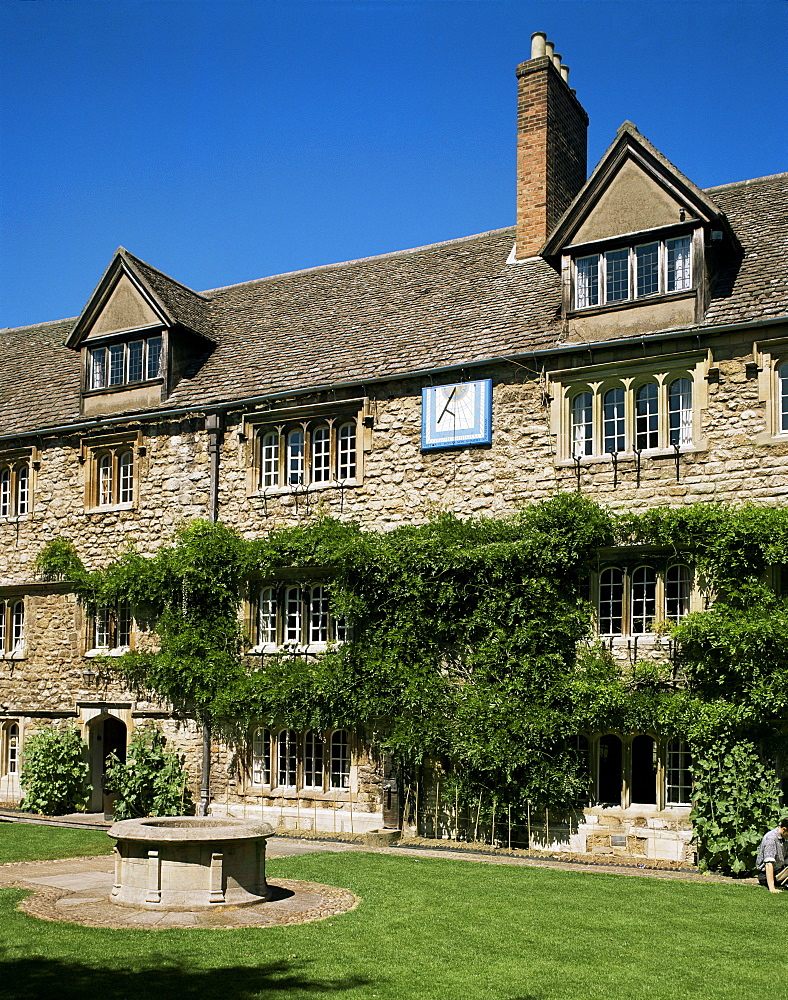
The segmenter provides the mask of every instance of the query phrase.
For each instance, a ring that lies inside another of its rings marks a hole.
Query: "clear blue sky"
[[[701,187],[781,172],[786,163],[786,58],[788,6],[783,0],[696,3],[691,0],[515,0],[409,0],[271,0],[171,0],[167,2],[0,0],[3,52],[0,58],[0,327],[78,315],[119,244],[194,289],[206,289],[280,272],[431,243],[509,225],[514,222],[516,64],[529,57],[531,32],[545,29],[571,70],[569,79],[590,116],[589,165],[594,165],[626,118]]]

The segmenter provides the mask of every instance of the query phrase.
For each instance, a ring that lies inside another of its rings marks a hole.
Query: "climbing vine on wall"
[[[297,728],[352,727],[374,733],[382,746],[412,766],[426,760],[445,765],[464,796],[489,791],[502,806],[565,808],[578,801],[587,783],[570,738],[581,731],[650,732],[687,739],[697,760],[745,741],[767,772],[786,741],[785,709],[788,704],[788,605],[775,586],[774,568],[788,576],[788,511],[778,508],[691,506],[619,517],[578,494],[563,494],[502,519],[439,516],[426,524],[377,533],[324,517],[247,542],[224,526],[196,521],[150,559],[130,551],[99,571],[87,572],[70,543],[61,539],[44,548],[39,564],[44,577],[70,579],[84,603],[96,608],[122,599],[147,609],[160,641],[159,651],[119,657],[115,667],[136,687],[157,691],[182,708],[225,720],[239,740],[253,721],[278,722]],[[637,663],[623,672],[592,639],[592,613],[582,589],[602,547],[653,546],[693,563],[711,607],[690,615],[672,630],[678,654],[673,663]],[[328,583],[334,615],[346,618],[353,640],[315,660],[287,652],[245,661],[238,613],[244,596],[285,569]],[[716,839],[708,861],[735,869],[752,850],[749,842],[735,846],[735,836],[724,850]],[[756,811],[773,801],[774,788],[749,790]],[[711,802],[716,791],[713,770],[707,768],[703,795]],[[752,757],[732,754],[730,767],[742,774]]]

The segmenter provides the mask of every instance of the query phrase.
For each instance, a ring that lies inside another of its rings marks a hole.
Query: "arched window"
[[[591,455],[593,450],[592,394],[588,392],[581,392],[574,396],[571,402],[571,427],[572,457],[575,458],[586,455]]]
[[[19,467],[17,471],[16,496],[16,513],[20,515],[28,513],[29,509],[29,471],[26,464]]]
[[[328,589],[323,585],[311,587],[310,600],[309,643],[326,643],[329,639],[329,617],[328,613],[329,607]]]
[[[623,574],[620,568],[614,567],[609,567],[600,574],[599,585],[599,630],[601,635],[616,635],[622,633],[623,619]]]
[[[278,786],[283,787],[295,788],[297,784],[297,737],[294,730],[284,730],[279,733],[278,741]]]
[[[614,805],[621,805],[622,781],[622,763],[623,759],[621,738],[611,733],[600,737],[599,744],[598,801],[603,804]]]
[[[657,449],[659,445],[658,388],[656,382],[648,382],[638,388],[636,395],[635,409],[636,431],[636,449],[645,450]]]
[[[6,730],[5,769],[5,774],[17,774],[19,769],[19,726],[15,723],[11,723]]]
[[[692,777],[692,761],[690,752],[686,743],[678,738],[668,742],[667,752],[666,801],[668,805],[691,805]]]
[[[668,390],[669,442],[671,446],[683,446],[693,444],[692,381],[688,378],[679,378],[670,383]]]
[[[261,478],[260,485],[264,488],[277,486],[279,482],[279,433],[274,430],[263,435],[261,442]]]
[[[332,788],[344,789],[350,787],[350,755],[348,733],[344,730],[337,730],[331,736],[331,762],[330,775]]]
[[[130,450],[121,454],[119,460],[119,503],[131,503],[133,499],[133,454]]]
[[[668,568],[665,578],[665,618],[670,621],[678,622],[689,612],[691,585],[691,575],[688,566],[677,564]]]
[[[656,779],[657,775],[657,757],[655,741],[649,735],[638,735],[632,740],[631,763],[632,770],[631,791],[631,800],[635,803],[656,805],[657,801]]]
[[[96,649],[108,648],[110,644],[110,612],[108,607],[97,609],[94,619],[94,628],[93,647]]]
[[[782,432],[788,432],[788,362],[784,362],[777,370],[778,384],[778,405],[780,417],[779,422],[779,427]]]
[[[111,454],[105,454],[100,459],[98,465],[98,502],[99,506],[107,506],[113,504],[113,458]]]
[[[0,471],[0,516],[5,517],[10,516],[11,510],[11,473],[10,469],[6,467]]]
[[[285,608],[284,641],[300,643],[302,639],[302,598],[301,587],[291,586],[285,590]]]
[[[12,610],[12,623],[11,648],[14,652],[22,650],[24,645],[25,631],[25,612],[24,601],[20,600],[14,603]]]
[[[356,479],[356,427],[355,422],[349,422],[341,425],[338,430],[337,477],[340,481]]]
[[[257,645],[263,646],[268,645],[277,645],[277,602],[275,588],[269,586],[261,589],[259,594],[258,605],[257,634],[256,639]]]
[[[652,566],[641,566],[636,569],[632,575],[631,594],[631,634],[645,634],[655,619],[656,613],[656,572]]]
[[[259,727],[254,730],[252,744],[252,783],[259,785],[270,785],[271,779],[271,737],[270,732],[267,728]]]
[[[331,477],[330,444],[330,432],[328,426],[322,425],[315,428],[312,432],[312,459],[311,478],[312,482],[328,482]]]
[[[304,483],[304,434],[302,430],[292,430],[287,437],[287,485],[299,485]]]
[[[624,389],[620,387],[608,390],[604,395],[603,402],[604,448],[605,453],[617,453],[624,452],[626,444],[625,429],[625,418]]]
[[[323,789],[323,741],[321,735],[315,730],[311,730],[306,733],[304,741],[304,787]]]

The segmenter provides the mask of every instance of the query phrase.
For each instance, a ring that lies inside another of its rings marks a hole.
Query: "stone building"
[[[191,517],[219,519],[248,537],[325,512],[378,530],[425,519],[437,509],[495,516],[563,490],[580,490],[615,508],[717,501],[780,504],[788,495],[788,292],[786,229],[788,174],[700,190],[626,121],[588,179],[586,165],[587,117],[551,44],[538,32],[518,77],[517,225],[439,244],[197,292],[119,248],[79,317],[0,331],[0,800],[15,801],[26,733],[62,719],[78,722],[90,747],[95,809],[100,809],[103,758],[145,720],[157,719],[199,773],[200,733],[161,705],[140,702],[93,666],[141,641],[132,608],[88,619],[66,584],[42,584],[33,567],[43,542],[61,535],[71,538],[90,567],[102,566],[129,543],[150,554]],[[275,810],[285,821],[325,829],[370,829],[381,825],[383,767],[363,732],[295,733],[258,728],[250,736],[250,757],[239,766],[226,746],[213,747],[212,809]],[[688,840],[690,761],[680,740],[666,746],[656,734],[597,733],[583,737],[594,777],[594,802],[570,837],[573,848],[624,846],[650,857],[682,857]],[[700,601],[692,566],[604,555],[591,583],[601,633],[622,660],[665,653],[654,622],[678,619]],[[246,613],[255,656],[296,644],[315,654],[342,634],[325,614],[323,586],[266,580]]]

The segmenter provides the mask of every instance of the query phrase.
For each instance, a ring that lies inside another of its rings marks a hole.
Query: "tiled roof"
[[[730,267],[718,276],[703,326],[763,320],[788,313],[788,173],[714,188],[707,192],[726,215],[742,246],[743,256],[740,263]]]
[[[181,380],[166,404],[167,408],[199,407],[257,396],[390,377],[549,349],[559,342],[560,283],[558,274],[541,259],[509,262],[515,234],[511,228],[412,250],[276,276],[196,294],[125,251],[121,251],[173,317],[218,344],[196,371]],[[742,261],[719,277],[703,327],[788,315],[788,174],[710,189],[707,193],[726,215],[744,250]],[[75,321],[67,321],[0,332],[0,434],[12,434],[79,421],[80,361],[78,353],[62,346]]]

